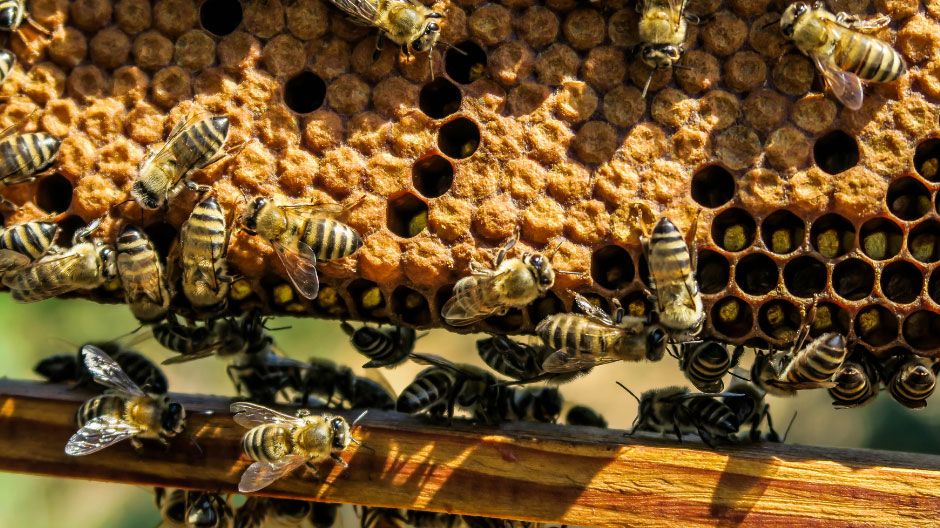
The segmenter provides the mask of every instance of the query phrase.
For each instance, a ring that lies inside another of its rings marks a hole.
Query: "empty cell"
[[[284,83],[283,96],[285,104],[293,111],[302,114],[310,113],[320,108],[324,101],[326,93],[326,84],[320,76],[310,71],[303,71],[288,80]]]
[[[487,54],[477,43],[470,41],[465,41],[447,49],[444,56],[444,67],[447,74],[453,81],[462,84],[469,84],[485,75],[487,63]]]
[[[871,265],[860,259],[852,258],[844,261],[835,266],[832,276],[832,285],[837,295],[847,300],[853,301],[860,300],[870,296],[874,287],[875,273]]]
[[[79,215],[69,215],[57,223],[58,225],[58,239],[56,242],[60,245],[65,245],[70,244],[75,232],[87,224]]]
[[[854,138],[841,130],[834,130],[819,138],[816,142],[813,150],[815,163],[824,171],[834,175],[842,172],[857,165],[860,159],[858,145]]]
[[[924,184],[912,177],[906,177],[893,181],[887,191],[886,200],[889,211],[902,220],[915,220],[927,214],[931,208],[931,199],[928,190]]]
[[[775,288],[778,282],[778,269],[775,262],[765,254],[759,253],[753,253],[741,259],[735,266],[735,280],[741,290],[748,294],[758,296],[766,294]]]
[[[463,159],[471,156],[478,149],[481,139],[480,130],[476,123],[465,117],[459,117],[442,125],[439,131],[438,140],[438,146],[441,152],[447,156],[454,159]]]
[[[633,281],[635,276],[635,269],[631,255],[622,247],[614,245],[608,245],[598,249],[593,253],[591,261],[591,276],[597,284],[609,290],[617,290],[625,287]]]
[[[860,229],[860,245],[863,253],[874,260],[884,260],[892,258],[900,252],[903,240],[902,228],[890,219],[880,217],[867,220]]]
[[[712,307],[711,316],[711,320],[715,330],[728,337],[733,338],[739,338],[744,336],[751,332],[753,325],[753,312],[750,306],[739,298],[733,297],[727,297],[720,300]]]
[[[880,285],[883,294],[891,301],[902,304],[907,304],[915,301],[921,293],[924,282],[924,277],[921,271],[912,263],[901,260],[890,264],[884,267],[881,273]]]
[[[691,183],[691,197],[699,204],[708,208],[716,208],[728,202],[734,197],[735,187],[734,177],[727,169],[718,165],[708,165],[698,170],[693,176]]]
[[[72,199],[73,186],[70,181],[59,173],[54,173],[39,180],[37,187],[35,201],[36,205],[44,211],[51,214],[64,212],[69,209]]]
[[[441,155],[433,154],[417,160],[412,169],[413,183],[418,192],[428,198],[435,198],[443,195],[450,189],[454,179],[454,168],[452,163]]]
[[[225,36],[230,34],[236,30],[242,21],[243,16],[243,12],[240,0],[206,0],[200,8],[200,21],[203,29],[217,36]]]
[[[827,258],[837,258],[847,253],[854,247],[855,229],[852,223],[845,218],[835,213],[831,213],[822,216],[812,223],[810,231],[810,237],[813,248]]]
[[[360,278],[353,281],[347,286],[347,291],[352,299],[359,313],[360,317],[369,318],[379,318],[385,315],[386,300],[381,290],[375,282]]]
[[[530,321],[534,326],[545,318],[551,315],[564,312],[565,308],[563,303],[559,297],[553,292],[549,291],[545,295],[531,303],[528,308]]]
[[[767,248],[771,251],[778,254],[789,254],[802,245],[805,237],[806,229],[804,221],[793,213],[785,209],[781,209],[767,216],[761,223],[760,228],[762,240]]]
[[[703,250],[698,252],[696,275],[701,293],[712,294],[721,292],[728,286],[730,278],[730,265],[727,259],[719,253],[709,250]]]
[[[711,230],[713,241],[720,247],[728,251],[735,252],[746,249],[753,243],[756,231],[756,223],[753,217],[743,209],[737,208],[731,208],[718,215],[713,221]]]
[[[771,337],[782,341],[789,342],[794,340],[802,324],[802,318],[799,308],[790,302],[783,300],[773,300],[762,305],[758,312],[758,325],[762,332]]]
[[[424,85],[419,94],[419,106],[420,110],[433,119],[440,119],[448,116],[456,112],[459,108],[462,101],[462,95],[458,87],[448,80],[444,78],[439,78]]]
[[[411,238],[427,228],[428,207],[425,202],[410,192],[406,192],[389,199],[387,206],[387,225],[390,231],[401,237]]]
[[[834,332],[846,336],[849,332],[851,323],[851,319],[847,311],[836,304],[828,302],[821,302],[816,305],[815,313],[810,322],[810,336],[817,337],[823,333]]]
[[[913,313],[905,319],[902,328],[903,336],[906,342],[914,348],[923,351],[931,351],[940,348],[940,314],[925,310],[921,310]]]
[[[430,324],[432,319],[428,300],[419,292],[406,286],[400,286],[393,291],[391,301],[393,313],[397,314],[404,323],[417,326],[422,326]]]
[[[872,346],[878,347],[886,345],[898,339],[899,325],[897,315],[883,306],[879,305],[872,305],[862,309],[857,313],[855,323],[855,332],[864,342]]]
[[[144,228],[144,232],[150,240],[159,256],[165,260],[176,241],[178,233],[177,229],[171,224],[164,222],[156,222]]]
[[[934,182],[940,181],[940,150],[940,139],[936,138],[930,138],[922,142],[917,146],[914,157],[914,165],[916,172],[929,181]]]
[[[936,220],[930,219],[916,225],[910,232],[908,238],[907,246],[910,253],[916,260],[927,263],[936,262],[940,257],[940,249],[938,249],[938,243],[940,243],[940,223]]]
[[[825,290],[827,281],[827,272],[825,264],[814,257],[802,256],[789,261],[785,266],[783,271],[784,283],[787,290],[796,297],[809,298]]]

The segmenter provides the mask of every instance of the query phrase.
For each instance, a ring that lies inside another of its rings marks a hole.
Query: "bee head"
[[[331,447],[334,452],[343,451],[351,442],[350,428],[346,420],[342,417],[335,417],[330,420],[330,428],[333,435]]]
[[[0,8],[0,29],[11,31],[16,29],[17,20],[19,16],[19,7],[15,6]]]
[[[666,346],[666,333],[661,328],[656,327],[647,334],[647,349],[646,356],[649,361],[658,361],[664,357]]]
[[[185,411],[182,405],[176,402],[172,402],[165,405],[161,418],[161,425],[165,432],[170,433],[181,433],[185,425]],[[164,401],[168,403],[168,398],[164,397]]]
[[[654,69],[664,69],[669,67],[679,60],[682,52],[682,47],[674,45],[644,45],[641,49],[641,58],[647,65]]]
[[[421,33],[412,43],[412,47],[415,51],[420,52],[428,51],[432,49],[439,39],[441,30],[440,26],[435,20],[443,18],[442,14],[433,12],[426,17],[424,28]]]
[[[257,230],[258,220],[262,210],[268,205],[269,199],[265,197],[258,197],[248,205],[248,210],[242,219],[243,229],[251,234],[256,234]]]
[[[556,422],[561,412],[563,404],[563,399],[557,387],[542,387],[536,396],[536,417],[541,422],[552,423]]]
[[[532,254],[527,256],[523,259],[529,266],[538,284],[540,290],[547,290],[554,284],[555,274],[550,262],[546,257],[540,254]]]
[[[206,493],[201,493],[193,503],[189,506],[186,517],[186,526],[190,526],[200,528],[210,528],[217,527],[222,525],[221,515],[216,506],[221,499]]]
[[[798,2],[788,7],[780,18],[780,27],[783,34],[787,37],[793,37],[795,27],[800,18],[810,10],[809,4],[802,2]]]
[[[172,493],[170,496],[170,502],[164,511],[164,519],[182,525],[186,522],[186,505],[182,494]]]

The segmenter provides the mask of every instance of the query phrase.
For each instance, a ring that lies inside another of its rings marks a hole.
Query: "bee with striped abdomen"
[[[277,206],[270,198],[259,197],[250,204],[248,212],[243,218],[243,229],[249,233],[258,235],[270,243],[281,261],[290,280],[302,297],[309,299],[315,299],[320,288],[316,267],[317,260],[331,261],[349,256],[362,246],[362,239],[354,229],[330,217],[344,211],[336,204]]]
[[[12,270],[22,267],[40,258],[54,249],[54,243],[59,229],[57,223],[42,221],[32,221],[3,228],[0,232],[0,275]]]
[[[275,405],[278,395],[283,395],[286,402],[290,400],[286,390],[295,384],[297,379],[302,377],[305,370],[310,368],[308,364],[279,354],[273,347],[266,347],[262,349],[243,353],[236,356],[226,369],[227,374],[234,385],[237,392],[244,395],[252,402],[264,405]]]
[[[370,359],[362,368],[370,368],[383,367],[392,368],[399,365],[408,359],[409,355],[414,351],[414,347],[417,336],[414,329],[396,325],[376,328],[364,326],[357,329],[344,321],[340,326],[350,338],[353,346],[356,350]]]
[[[25,123],[17,123],[0,132],[0,185],[10,185],[31,182],[41,173],[50,167],[57,157],[61,144],[59,139],[45,132],[37,132],[14,134],[13,131]]]
[[[737,363],[744,350],[743,346],[736,346],[733,353],[730,353],[725,345],[716,341],[707,340],[702,342],[692,343],[681,343],[679,356],[680,368],[692,384],[699,390],[703,392],[722,392],[724,385],[723,378]]]
[[[553,384],[564,384],[582,375],[586,372],[578,370],[565,373],[548,373],[543,370],[542,365],[549,356],[555,352],[542,344],[533,346],[512,339],[502,335],[493,335],[488,338],[476,341],[478,355],[488,366],[498,373],[523,383],[529,383],[537,381],[546,381]]]
[[[0,48],[0,86],[6,80],[16,63],[16,59],[14,54],[10,50],[6,49]]]
[[[897,402],[910,409],[921,409],[927,406],[926,400],[935,391],[937,379],[937,371],[940,366],[937,362],[913,356],[894,356],[886,362],[884,368],[884,376],[886,389]]]
[[[879,371],[879,367],[867,353],[860,351],[845,361],[832,379],[836,386],[828,389],[834,408],[846,408],[861,407],[873,401],[880,391],[881,381],[881,375]]]
[[[195,191],[204,192],[208,190],[207,186],[197,184],[188,179],[192,171],[205,167],[221,158],[224,154],[223,149],[229,130],[229,119],[225,116],[209,116],[202,114],[194,114],[178,122],[161,148],[153,151],[141,162],[137,178],[134,182],[131,191],[131,196],[142,208],[151,210],[160,208],[185,187]]]
[[[689,0],[640,0],[637,4],[637,10],[640,14],[640,19],[638,25],[638,35],[640,42],[639,52],[642,60],[652,69],[642,92],[642,97],[645,98],[655,71],[673,67],[679,60],[684,50],[684,46],[687,30],[687,22],[685,10]]]
[[[231,282],[226,270],[226,256],[230,233],[228,229],[225,213],[215,197],[209,196],[198,203],[180,230],[180,264],[182,268],[182,289],[193,308],[201,312],[217,313],[225,309]]]
[[[338,515],[339,505],[319,502],[250,496],[242,506],[236,511],[234,528],[262,528],[260,527],[283,528],[309,526],[313,528],[328,528],[334,525]]]
[[[225,498],[217,493],[189,491],[178,489],[168,491],[163,488],[157,487],[155,491],[157,507],[160,511],[162,523],[157,528],[226,528],[232,525],[233,517],[232,510]]]
[[[74,234],[72,247],[60,253],[48,254],[18,269],[6,273],[3,277],[3,282],[11,291],[14,299],[21,302],[34,302],[58,296],[75,290],[96,288],[116,276],[114,250],[100,239],[91,239],[90,235],[99,225],[100,220],[96,220]]]
[[[148,392],[163,394],[168,391],[168,383],[165,375],[161,369],[147,357],[140,353],[117,342],[109,342],[89,343],[109,355],[127,375],[133,382]],[[34,372],[53,383],[62,383],[71,382],[80,387],[94,387],[94,380],[90,371],[86,368],[82,355],[82,347],[78,347],[78,353],[60,354],[54,354],[43,359],[34,367]]]
[[[180,403],[170,401],[165,394],[146,393],[137,386],[105,352],[92,345],[87,345],[82,348],[84,362],[96,382],[109,388],[104,394],[89,399],[80,406],[77,413],[77,421],[80,428],[67,442],[64,450],[67,455],[78,456],[91,454],[128,438],[137,449],[141,447],[140,439],[156,439],[167,445],[168,439],[182,432],[185,426],[185,411]]]
[[[640,431],[647,431],[665,434],[674,433],[680,442],[684,433],[697,433],[706,444],[713,448],[715,439],[733,441],[735,434],[739,431],[740,423],[735,413],[720,398],[740,396],[729,393],[693,393],[684,387],[670,387],[644,392],[639,398],[622,384],[618,382],[621,387],[632,395],[639,403],[639,409],[631,431],[627,435]]]
[[[766,402],[766,392],[756,385],[752,383],[742,381],[733,383],[726,392],[734,396],[722,397],[722,402],[732,410],[741,426],[749,425],[750,429],[746,434],[742,431],[741,436],[747,435],[747,439],[752,442],[760,441],[762,437],[771,442],[781,442],[781,438],[774,428],[771,415],[769,411],[769,406]],[[768,430],[767,434],[762,436],[761,426],[766,419]]]
[[[152,243],[140,229],[128,225],[117,238],[117,270],[124,288],[125,300],[135,317],[142,323],[151,323],[160,321],[166,316],[170,305],[170,296],[166,283],[163,265]]]
[[[808,335],[808,326],[804,324],[804,329],[798,337],[793,347],[789,351],[763,352],[756,355],[751,371],[751,380],[767,393],[777,396],[793,396],[800,390],[834,387],[833,377],[841,367],[847,355],[845,340],[841,335],[834,333],[826,333],[804,345],[805,340]]]
[[[890,23],[890,17],[882,15],[869,19],[862,19],[846,13],[833,14],[827,10],[822,2],[816,2],[811,6],[803,1],[789,5],[780,20],[781,30],[785,36],[793,41],[797,48],[812,59],[823,76],[829,89],[848,109],[857,110],[861,108],[864,96],[863,81],[878,82],[891,82],[903,75],[907,70],[905,62],[899,53],[889,44],[861,32],[879,29]]]
[[[520,388],[507,386],[497,388],[498,412],[496,416],[485,417],[488,423],[498,423],[506,421],[528,421],[544,423],[556,423],[561,412],[563,404],[563,399],[557,387],[524,387]],[[491,407],[487,405],[483,407]]]
[[[694,274],[695,264],[690,252],[691,241],[684,240],[677,227],[667,218],[663,218],[655,225],[651,238],[642,240],[649,269],[650,287],[654,291],[658,321],[670,333],[671,341],[680,342],[699,333],[705,320],[705,314],[698,284]],[[689,231],[690,238],[694,238],[698,222],[694,222]]]
[[[322,398],[326,406],[355,409],[364,408],[372,408],[392,411],[395,407],[395,393],[380,371],[371,369],[366,371],[366,376],[357,376],[347,367],[323,358],[312,358],[305,365],[305,370],[302,377],[292,380],[292,388],[300,394],[298,401],[303,405],[307,406],[311,396]]]
[[[206,357],[215,353],[218,342],[214,329],[218,325],[228,325],[228,319],[222,319],[212,324],[200,325],[188,325],[180,323],[172,312],[166,320],[152,327],[152,332],[156,341],[170,351],[177,352],[180,356],[164,360],[163,364],[171,364]]]
[[[420,372],[412,382],[402,390],[398,397],[395,410],[410,414],[424,414],[435,419],[445,418],[448,422],[452,421],[455,408],[463,409],[476,417],[485,419],[500,414],[496,408],[498,401],[494,398],[497,381],[490,373],[476,366],[464,364],[456,364],[438,356],[427,354],[414,354],[415,361],[430,366]]]
[[[239,484],[239,491],[245,493],[258,491],[302,466],[309,468],[314,474],[318,474],[315,464],[331,459],[345,468],[346,462],[338,456],[352,443],[358,443],[351,434],[351,428],[361,419],[362,415],[350,426],[343,417],[326,414],[314,415],[303,409],[299,410],[296,416],[290,416],[259,405],[246,402],[238,402],[231,405],[234,421],[249,430],[244,436],[242,442],[243,451],[253,462],[244,472]]]
[[[565,421],[567,425],[596,427],[599,428],[607,428],[608,424],[606,420],[601,414],[587,406],[581,405],[575,405],[570,408],[566,414]]]

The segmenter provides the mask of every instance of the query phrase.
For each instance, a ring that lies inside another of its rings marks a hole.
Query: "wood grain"
[[[435,426],[395,413],[369,412],[354,433],[372,449],[350,447],[347,470],[329,464],[322,467],[323,483],[297,473],[263,490],[266,495],[376,506],[419,509],[582,525],[679,526],[741,526],[786,527],[815,525],[833,527],[936,525],[940,508],[940,456],[771,444],[739,446],[711,450],[692,442],[679,444],[656,438],[623,438],[623,431],[513,423],[497,429],[465,425]],[[75,429],[73,417],[79,403],[90,395],[64,386],[0,379],[0,470],[73,478],[227,491],[234,491],[247,461],[240,455],[239,442],[244,430],[232,421],[227,398],[175,395],[190,412],[188,431],[197,439],[199,450],[183,434],[167,449],[151,443],[139,454],[126,442],[87,457],[67,457],[62,448]]]

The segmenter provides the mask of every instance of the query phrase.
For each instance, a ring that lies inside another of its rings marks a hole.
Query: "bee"
[[[226,269],[226,256],[230,233],[228,229],[225,213],[214,196],[209,196],[197,204],[180,231],[180,262],[182,269],[182,289],[186,297],[195,309],[203,312],[218,313],[225,309],[231,282]]]
[[[642,97],[645,98],[655,71],[672,67],[678,62],[684,50],[684,44],[686,37],[688,19],[695,19],[685,14],[685,9],[689,0],[641,0],[637,5],[637,9],[640,14],[638,29],[641,59],[652,69],[642,92]]]
[[[225,528],[231,525],[233,516],[232,509],[224,498],[220,494],[205,492],[193,492],[177,489],[168,492],[163,488],[155,488],[157,505],[160,510],[162,522],[159,527],[166,528]]]
[[[828,389],[834,407],[841,408],[861,407],[873,401],[880,391],[881,377],[878,366],[864,353],[860,353],[846,360],[836,373],[832,380],[836,385]]]
[[[565,421],[568,425],[581,426],[585,426],[601,428],[607,428],[608,424],[602,415],[589,407],[581,405],[577,405],[570,408],[566,415]]]
[[[345,418],[328,414],[314,415],[304,409],[298,410],[295,417],[252,403],[238,402],[230,406],[235,422],[250,430],[243,436],[242,450],[253,462],[244,472],[239,484],[239,492],[246,493],[258,491],[302,466],[309,468],[314,474],[319,475],[314,464],[330,459],[346,468],[346,463],[339,455],[352,443],[359,444],[351,434],[351,430],[365,413],[350,425]]]
[[[499,411],[495,408],[498,403],[494,392],[497,382],[496,378],[485,370],[472,365],[456,364],[440,357],[427,354],[414,354],[416,362],[431,365],[418,374],[412,382],[401,391],[396,402],[395,410],[410,414],[425,414],[434,419],[440,419],[446,416],[447,421],[451,422],[456,408],[464,409],[477,418],[486,418],[499,415]]]
[[[168,439],[182,432],[185,426],[185,410],[180,403],[170,401],[167,395],[143,392],[103,350],[91,345],[85,345],[82,350],[85,365],[92,374],[96,382],[109,388],[104,394],[89,399],[80,406],[77,413],[77,421],[80,428],[69,440],[65,447],[65,453],[71,457],[91,454],[128,438],[137,449],[142,447],[140,439],[156,439],[168,446]]]
[[[131,196],[144,209],[153,210],[162,207],[185,187],[194,191],[205,192],[210,188],[187,179],[192,171],[205,167],[218,160],[224,155],[223,148],[229,132],[229,119],[225,116],[215,116],[200,114],[193,114],[177,123],[162,147],[149,153],[141,163],[137,178],[132,185]]]
[[[94,221],[74,234],[72,247],[60,253],[49,254],[23,267],[8,273],[3,277],[3,282],[11,291],[14,299],[21,302],[34,302],[58,296],[79,289],[94,289],[116,276],[114,250],[100,239],[90,239],[90,234],[99,226],[99,219]]]
[[[543,346],[533,346],[522,343],[503,335],[493,335],[488,338],[477,340],[476,345],[478,354],[485,364],[497,372],[516,380],[522,380],[538,376],[543,373],[541,365],[546,355],[547,348]]]
[[[117,268],[124,290],[126,302],[137,319],[143,323],[157,322],[163,319],[169,310],[170,296],[166,283],[163,265],[152,243],[140,229],[128,225],[117,239]]]
[[[40,25],[30,17],[27,9],[25,0],[0,0],[0,30],[14,32],[22,39],[19,29],[24,20],[36,29],[44,34],[49,35],[49,30]]]
[[[465,326],[473,324],[489,316],[505,314],[510,308],[519,308],[524,307],[543,295],[554,285],[555,272],[549,260],[557,248],[547,257],[537,253],[526,253],[520,258],[506,259],[507,253],[514,247],[519,237],[514,234],[498,252],[493,264],[492,270],[481,267],[475,263],[471,263],[471,275],[460,279],[454,287],[454,294],[444,305],[441,310],[441,315],[447,323],[453,326]]]
[[[803,1],[789,5],[780,20],[782,34],[794,42],[797,48],[812,59],[821,73],[833,95],[849,109],[856,110],[861,108],[864,96],[863,81],[878,82],[891,82],[903,75],[908,69],[901,55],[891,45],[861,32],[876,30],[890,24],[890,17],[882,15],[869,19],[862,19],[844,12],[835,15],[826,10],[822,2],[816,2],[811,6]]]
[[[744,350],[742,346],[735,347],[734,352],[730,353],[725,345],[715,341],[708,340],[696,343],[682,343],[680,350],[680,368],[691,383],[699,390],[703,392],[721,392],[725,386],[722,379],[737,363]]]
[[[405,518],[401,510],[393,508],[369,507],[363,507],[358,512],[360,519],[360,528],[399,528],[404,526]]]
[[[351,339],[353,346],[356,350],[370,359],[362,368],[369,368],[384,367],[391,368],[399,365],[408,359],[409,355],[414,351],[414,347],[417,336],[414,329],[395,325],[390,327],[382,328],[376,328],[365,326],[356,329],[344,321],[340,326]]]
[[[545,423],[556,423],[560,415],[563,404],[563,399],[557,387],[528,387],[520,388],[504,386],[498,388],[498,415],[486,417],[489,423],[497,423],[507,421],[527,421]]]
[[[670,387],[644,392],[639,398],[622,384],[618,382],[621,387],[632,395],[639,402],[639,409],[631,431],[626,434],[631,435],[638,431],[647,431],[665,434],[673,432],[681,443],[683,433],[697,433],[708,446],[713,447],[716,439],[731,441],[740,428],[740,423],[736,413],[719,398],[740,396],[727,393],[693,393],[684,387]]]
[[[2,84],[9,75],[15,65],[16,61],[15,55],[10,51],[6,49],[0,48],[0,84]]]
[[[30,182],[35,180],[36,176],[50,167],[57,157],[61,144],[59,139],[45,132],[39,132],[16,134],[12,132],[23,123],[17,123],[0,132],[0,185],[12,185]]]
[[[746,436],[752,442],[760,441],[762,437],[760,428],[765,419],[768,427],[766,439],[773,442],[781,442],[781,439],[774,427],[769,409],[769,404],[766,403],[766,392],[754,384],[745,382],[735,382],[729,388],[727,392],[733,396],[722,398],[722,402],[733,411],[738,420],[739,424],[751,426]]]
[[[798,390],[822,388],[833,388],[836,384],[830,380],[840,369],[847,354],[845,340],[841,335],[834,333],[826,333],[803,346],[808,333],[808,326],[804,325],[804,330],[789,351],[758,353],[752,366],[751,378],[763,391],[776,396],[794,396]]]
[[[143,354],[112,341],[108,342],[90,343],[110,356],[133,382],[148,392],[163,394],[168,391],[168,383],[165,375],[159,367]],[[72,382],[78,387],[90,387],[94,385],[93,375],[85,366],[82,354],[82,347],[79,347],[77,354],[55,354],[41,360],[34,368],[34,372],[52,383],[61,383]]]
[[[474,516],[463,515],[459,517],[468,528],[533,528],[540,525],[532,522]]]
[[[257,234],[270,243],[281,261],[293,285],[304,298],[315,299],[319,290],[319,282],[316,267],[317,260],[333,260],[349,256],[362,246],[362,239],[354,229],[325,215],[336,215],[344,209],[334,204],[277,206],[269,198],[259,197],[250,204],[248,213],[243,217],[243,229],[252,234]]]
[[[372,370],[367,371],[367,376],[357,376],[347,367],[323,358],[310,358],[302,378],[294,379],[292,387],[301,394],[299,402],[306,406],[312,394],[323,399],[328,407],[336,406],[350,408],[373,408],[392,411],[395,407],[394,391],[379,372]]]
[[[689,251],[690,245],[681,235],[677,227],[667,218],[663,218],[655,225],[651,238],[642,240],[650,274],[651,288],[654,292],[659,323],[669,331],[675,341],[680,341],[689,336],[696,336],[701,330],[705,317],[701,295],[694,273],[695,266]],[[694,237],[697,226],[696,221],[688,232]]]
[[[936,387],[936,376],[938,367],[937,363],[930,364],[924,359],[912,356],[897,356],[890,359],[885,366],[885,382],[886,388],[893,398],[899,403],[910,409],[921,409],[926,407],[926,400],[934,391]]]
[[[442,14],[411,0],[331,0],[332,4],[363,25],[373,26],[381,31],[377,44],[379,50],[382,36],[386,37],[404,50],[409,57],[414,52],[430,52],[439,40],[441,29],[439,23],[443,18]]]
[[[294,380],[302,376],[301,372],[310,367],[307,364],[278,354],[273,348],[268,347],[261,350],[239,354],[225,370],[239,394],[245,394],[249,400],[264,405],[271,405],[275,403],[278,395],[282,394],[286,396],[286,390],[292,386]]]
[[[161,523],[157,528],[184,528],[186,525],[188,504],[187,506],[187,491],[180,489],[167,490],[158,486],[155,490],[155,498],[157,507],[160,511]]]
[[[575,304],[585,315],[565,313],[551,315],[542,320],[536,327],[536,332],[547,348],[553,351],[543,362],[541,366],[546,373],[552,374],[590,371],[595,366],[622,360],[631,361],[659,361],[665,353],[666,333],[656,325],[647,325],[643,318],[625,316],[623,308],[614,300],[616,309],[613,317],[593,305],[583,296],[575,293]]]
[[[0,275],[7,272],[24,266],[40,258],[48,253],[56,251],[54,243],[59,230],[57,223],[42,221],[32,221],[11,226],[0,230]]]
[[[167,349],[181,354],[163,361],[164,365],[186,362],[214,355],[225,358],[262,351],[272,345],[273,339],[267,332],[264,319],[258,310],[252,310],[245,314],[241,320],[230,318],[223,318],[204,325],[184,325],[173,315],[164,322],[153,327],[153,334],[156,340]]]

